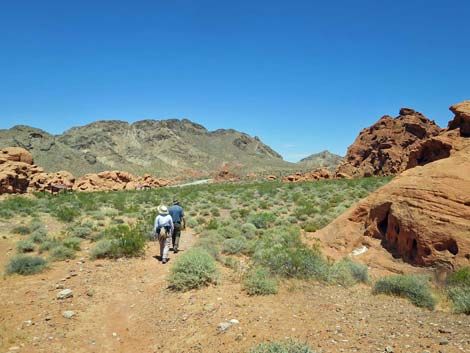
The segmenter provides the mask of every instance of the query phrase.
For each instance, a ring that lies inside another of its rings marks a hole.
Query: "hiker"
[[[169,215],[167,206],[162,205],[158,207],[159,215],[155,219],[154,231],[153,231],[155,239],[158,239],[160,246],[160,253],[162,264],[168,263],[168,254],[169,250],[170,236],[173,232],[174,224],[171,216]]]
[[[181,233],[181,229],[185,229],[186,226],[184,216],[184,212],[183,208],[179,204],[179,200],[174,198],[173,205],[169,209],[169,214],[171,215],[174,225],[174,229],[172,235],[172,241],[173,249],[174,253],[178,253],[179,249],[179,242]]]

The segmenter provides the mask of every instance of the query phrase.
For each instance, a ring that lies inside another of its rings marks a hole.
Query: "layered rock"
[[[332,173],[325,169],[318,169],[310,172],[302,173],[298,172],[292,175],[282,178],[283,183],[284,182],[294,182],[315,181],[328,179],[332,179],[334,176]]]
[[[31,178],[29,186],[29,191],[42,191],[58,189],[65,189],[72,190],[75,182],[75,178],[70,172],[66,171],[58,171],[60,172],[46,173],[40,173],[36,174]]]
[[[387,116],[382,117],[379,121],[370,127],[362,130],[356,140],[348,149],[348,151],[343,161],[337,169],[336,173],[338,177],[358,177],[371,176],[375,175],[380,176],[398,174],[406,169],[408,161],[408,155],[420,142],[437,135],[443,130],[433,122],[420,113],[408,108],[402,108],[398,117],[394,118]]]

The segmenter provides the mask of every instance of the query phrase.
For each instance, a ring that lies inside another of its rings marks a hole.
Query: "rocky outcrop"
[[[138,177],[128,172],[116,171],[106,171],[96,174],[88,174],[77,179],[73,186],[73,190],[90,192],[95,191],[106,191],[129,190],[137,190],[165,186],[170,184],[169,180],[158,179],[146,174],[142,177]]]
[[[61,189],[67,189],[71,190],[75,182],[75,178],[70,172],[66,171],[58,171],[60,172],[46,173],[39,173],[32,176],[28,187],[29,191],[44,191],[48,190],[53,191],[54,188]]]
[[[332,173],[325,169],[318,169],[310,172],[304,173],[302,173],[298,172],[292,175],[282,178],[283,183],[284,182],[294,182],[315,181],[328,179],[332,179],[334,176]]]
[[[33,162],[32,156],[29,152],[21,148],[14,147],[10,148],[6,148],[0,151],[0,194],[5,193],[22,193],[27,191],[31,178],[35,175],[43,172],[43,169],[32,164]]]
[[[450,130],[459,129],[461,136],[466,137],[470,137],[470,99],[454,105],[449,108],[455,115],[454,119],[448,123],[448,128]]]
[[[394,118],[387,116],[382,117],[379,121],[370,127],[362,130],[354,143],[350,146],[346,155],[343,161],[337,169],[336,174],[340,177],[358,177],[371,176],[375,175],[380,176],[398,174],[407,168],[408,160],[408,155],[423,141],[431,137],[436,136],[443,130],[433,122],[420,113],[408,108],[402,108],[398,117]]]
[[[443,264],[449,267],[470,266],[470,139],[459,138],[455,143],[461,149],[452,151],[450,157],[408,170],[399,175],[388,184],[378,190],[319,232],[319,236],[330,246],[336,247],[346,253],[362,245],[372,246],[370,239],[374,238],[380,241],[380,246],[388,250],[394,257],[398,257],[414,265],[426,266]]]

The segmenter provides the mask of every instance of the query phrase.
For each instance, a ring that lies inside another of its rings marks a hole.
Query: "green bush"
[[[10,275],[15,273],[23,275],[27,275],[39,273],[43,271],[47,266],[46,260],[40,257],[23,255],[20,254],[13,257],[8,263],[6,267],[6,273]]]
[[[50,250],[50,257],[52,261],[63,261],[67,259],[73,259],[75,256],[75,252],[74,250],[63,245],[57,245]]]
[[[68,234],[73,237],[77,237],[82,238],[84,239],[89,237],[93,232],[93,227],[90,225],[75,225],[77,226],[70,227],[67,231]]]
[[[243,279],[243,289],[250,295],[261,295],[276,294],[278,290],[277,284],[277,280],[271,276],[268,270],[262,267],[258,266],[251,269],[247,272]]]
[[[470,314],[470,285],[465,287],[453,287],[448,290],[448,295],[452,302],[453,306],[454,312],[459,313]]]
[[[330,282],[339,284],[345,286],[351,286],[359,282],[368,283],[368,268],[366,265],[355,262],[347,258],[345,258],[332,265],[329,272],[329,276],[328,281]]]
[[[60,220],[64,222],[71,222],[77,217],[80,215],[80,211],[75,208],[66,206],[63,206],[58,208],[55,214],[56,217]]]
[[[251,349],[249,353],[315,353],[308,345],[290,340],[283,342],[278,342],[262,343]]]
[[[115,241],[116,240],[110,239],[101,239],[96,243],[95,247],[90,250],[90,259],[108,258],[112,258],[113,252],[113,245]]]
[[[250,239],[254,238],[256,234],[256,229],[257,229],[255,225],[251,223],[246,223],[241,226],[241,233],[245,238]]]
[[[432,295],[429,283],[429,279],[427,276],[417,275],[393,275],[391,276],[383,277],[376,282],[373,289],[374,294],[382,294],[394,295],[408,298],[414,305],[431,309],[435,308],[436,300]]]
[[[53,239],[46,239],[44,242],[43,241],[39,247],[39,252],[42,253],[42,252],[51,250],[51,249],[60,245],[62,244],[57,240]]]
[[[77,237],[67,237],[69,238],[65,238],[62,242],[65,247],[72,249],[77,251],[81,249],[80,242],[81,244],[81,239]]]
[[[34,242],[28,239],[29,240],[22,240],[18,241],[16,245],[17,251],[23,253],[27,252],[31,252],[35,250],[35,246]]]
[[[237,238],[233,238],[225,239],[222,245],[223,251],[224,253],[229,254],[237,254],[243,252],[246,248],[246,242],[245,238],[241,237],[235,237]]]
[[[102,245],[96,251],[100,255],[92,258],[101,257],[117,258],[124,257],[135,257],[142,256],[145,251],[145,246],[147,241],[147,237],[142,230],[142,223],[138,223],[130,227],[125,224],[114,226],[106,229],[100,234],[100,238],[112,239],[111,248],[108,252],[105,245]],[[110,244],[108,243],[101,243],[104,244]]]
[[[206,229],[211,230],[213,230],[219,228],[219,221],[218,223],[217,219],[214,218],[210,220],[206,227]]]
[[[32,241],[36,243],[41,243],[46,240],[47,235],[47,231],[44,227],[40,227],[40,228],[35,229],[31,234],[29,238]]]
[[[25,226],[17,226],[11,230],[11,233],[15,234],[26,235],[31,233],[31,229],[29,227]]]
[[[448,287],[447,292],[449,298],[452,302],[454,311],[457,313],[461,313],[470,314],[470,267],[464,267],[450,274],[447,278],[446,283]]]
[[[220,256],[216,259],[225,266],[232,269],[232,270],[237,271],[240,269],[240,261],[230,256]]]
[[[261,229],[265,229],[269,227],[269,225],[275,221],[276,217],[274,214],[270,213],[258,213],[260,214],[255,214],[248,217],[248,222],[253,224],[256,228]]]
[[[218,272],[214,260],[207,252],[200,248],[194,248],[189,250],[177,259],[170,269],[169,283],[172,289],[178,291],[185,291],[202,287],[217,282]]]

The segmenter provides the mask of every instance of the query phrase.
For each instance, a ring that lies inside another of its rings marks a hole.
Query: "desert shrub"
[[[198,225],[197,221],[193,218],[187,218],[186,220],[186,224],[189,228],[193,228],[197,226]]]
[[[239,237],[233,238],[225,239],[222,245],[223,251],[224,253],[229,254],[237,254],[244,251],[246,248],[246,239],[240,236]]]
[[[306,222],[301,224],[302,229],[307,232],[314,232],[318,230],[320,228],[317,223],[310,221],[311,222]]]
[[[212,216],[216,217],[220,216],[220,212],[218,208],[213,207],[213,208],[210,209],[210,211],[212,215]]]
[[[220,256],[216,259],[225,266],[232,269],[233,270],[238,271],[240,268],[240,261],[232,257],[228,256]]]
[[[262,343],[251,349],[249,353],[315,353],[308,345],[291,340],[282,342],[278,342]]]
[[[80,250],[81,246],[80,248],[81,239],[77,237],[67,237],[69,238],[65,238],[62,242],[65,247],[75,250]]]
[[[248,239],[252,239],[256,234],[256,226],[251,223],[244,223],[241,227],[241,235]]]
[[[97,242],[95,246],[95,247],[90,250],[90,258],[93,259],[105,258],[109,258],[113,257],[112,255],[113,251],[112,251],[115,240],[111,239],[102,239],[98,241]]]
[[[407,298],[415,305],[419,307],[423,307],[433,309],[436,303],[435,299],[432,295],[429,283],[429,279],[427,276],[417,275],[394,275],[381,278],[375,283],[373,290],[373,294],[384,294],[400,296]]]
[[[277,284],[277,280],[273,277],[271,275],[267,269],[259,266],[257,266],[249,270],[246,274],[243,279],[243,289],[250,295],[261,295],[276,294],[278,290]]]
[[[447,288],[447,292],[448,296],[451,301],[453,306],[454,312],[461,313],[470,314],[470,267],[464,267],[448,275],[446,280]]]
[[[285,277],[310,278],[321,280],[326,280],[328,273],[328,266],[322,255],[317,251],[311,249],[305,246],[300,246],[292,248],[287,248],[280,244],[276,244],[268,248],[264,248],[254,253],[254,262],[269,269],[271,273]]]
[[[195,246],[203,249],[213,257],[217,260],[222,249],[222,243],[224,240],[224,238],[214,231],[209,231],[201,235],[201,236],[196,243]]]
[[[40,244],[39,249],[38,249],[40,253],[45,252],[43,251],[48,251],[57,246],[61,245],[61,244],[58,240],[52,239],[46,239]]]
[[[260,214],[255,214],[248,217],[248,222],[253,224],[256,228],[261,229],[269,228],[268,227],[269,225],[275,221],[276,217],[274,214],[270,213],[258,213]]]
[[[238,237],[241,235],[241,231],[233,226],[225,226],[227,227],[222,227],[218,229],[218,233],[224,238],[228,239],[229,238],[233,238]]]
[[[110,256],[114,258],[127,257],[135,257],[143,255],[147,239],[140,229],[140,225],[137,224],[131,227],[127,225],[120,225],[106,229],[107,236],[116,239],[113,243],[112,250],[112,256]]]
[[[84,239],[89,237],[93,232],[93,226],[91,225],[86,224],[82,225],[75,225],[67,229],[67,232],[70,236],[75,237],[82,238]]]
[[[178,291],[186,291],[192,289],[196,289],[217,282],[218,273],[214,260],[207,252],[200,248],[192,248],[177,259],[170,269],[169,283],[172,289]]]
[[[25,226],[17,226],[11,230],[11,233],[15,234],[26,235],[31,233],[31,229],[29,227]]]
[[[340,284],[344,286],[351,286],[359,282],[367,283],[368,279],[368,269],[366,265],[355,262],[347,258],[344,258],[331,266],[328,277],[328,281],[334,283]]]
[[[6,267],[6,273],[11,274],[18,273],[16,274],[26,275],[35,274],[41,272],[45,269],[47,265],[46,260],[40,257],[24,255],[20,254],[13,257],[8,263]]]
[[[35,250],[35,246],[34,242],[28,239],[26,240],[22,240],[18,241],[16,245],[17,251],[23,253],[27,252],[31,252]]]
[[[34,218],[30,221],[29,226],[29,228],[33,231],[42,228],[44,228],[44,226],[42,222],[39,218]]]
[[[56,218],[64,222],[71,222],[77,217],[80,215],[80,211],[77,209],[73,207],[67,206],[62,206],[57,209],[55,213]]]
[[[448,289],[448,295],[452,302],[454,312],[459,313],[470,314],[470,286],[459,286],[453,287]]]
[[[219,223],[217,219],[213,218],[213,220],[212,218],[206,226],[206,229],[211,230],[213,230],[219,228]]]
[[[52,261],[62,261],[68,259],[73,259],[75,256],[75,251],[72,249],[65,246],[61,244],[52,248],[50,251],[50,257]]]
[[[33,198],[27,198],[20,196],[11,196],[0,202],[0,216],[5,217],[5,218],[20,214],[25,215],[30,215],[34,214],[36,210],[35,205],[36,207],[36,200]]]
[[[43,227],[39,227],[41,228],[38,228],[32,232],[29,238],[32,241],[36,243],[42,243],[47,237],[47,230]]]

